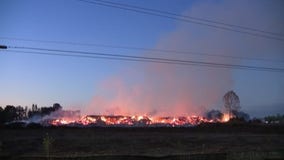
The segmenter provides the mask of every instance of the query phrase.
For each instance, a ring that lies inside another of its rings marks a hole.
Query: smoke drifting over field
[[[153,116],[184,115],[202,114],[207,110],[211,108],[221,109],[222,105],[222,97],[226,91],[230,90],[235,88],[234,77],[235,70],[229,69],[220,69],[205,67],[172,65],[149,63],[139,63],[130,65],[131,67],[106,80],[96,89],[98,94],[94,96],[89,105],[83,112],[90,114],[119,114],[126,115],[145,114]],[[269,40],[243,34],[226,31],[188,23],[177,22],[176,28],[169,33],[160,37],[154,48],[183,51],[194,51],[231,56],[248,57],[260,57],[273,59],[282,58],[281,52],[284,48],[281,42]],[[241,24],[269,31],[272,27],[275,32],[281,32],[284,27],[283,21],[278,21],[282,13],[272,10],[269,5],[269,1],[246,2],[234,1],[226,1],[221,4],[211,3],[209,0],[208,3],[197,3],[191,8],[184,12],[184,15],[212,19],[233,24]],[[199,61],[214,62],[229,64],[258,64],[260,61],[250,61],[242,59],[236,59],[188,54],[143,52],[139,54],[155,57],[162,57],[178,59],[186,59]],[[277,65],[275,63],[266,62],[263,64],[272,65]],[[273,3],[273,7],[280,7],[281,5],[278,6]],[[243,3],[248,3],[244,8]],[[204,10],[206,10],[206,15],[204,15]],[[252,18],[255,21],[251,22]]]

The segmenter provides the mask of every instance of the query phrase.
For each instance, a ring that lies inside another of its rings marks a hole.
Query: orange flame
[[[230,115],[227,113],[226,113],[223,115],[222,122],[228,122],[230,119]]]
[[[81,118],[76,120],[64,119],[64,118],[52,120],[49,124],[57,126],[64,125],[77,124],[85,126],[88,125],[109,126],[169,126],[173,127],[180,126],[188,126],[197,125],[201,123],[212,123],[213,121],[200,116],[193,116],[171,117],[150,117],[143,115],[145,116],[129,116],[113,115],[109,116],[103,115],[92,115],[88,116],[85,116]],[[226,122],[229,120],[227,115],[225,115],[221,122]]]

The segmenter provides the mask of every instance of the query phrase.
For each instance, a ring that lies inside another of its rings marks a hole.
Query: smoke
[[[23,121],[28,124],[29,123],[41,123],[41,124],[45,123],[49,124],[49,121],[52,120],[58,119],[73,120],[79,120],[81,118],[80,111],[78,110],[74,111],[68,110],[63,110],[59,109],[59,110],[54,111],[47,115],[35,115],[30,118],[26,120]]]
[[[91,101],[89,105],[83,112],[89,114],[122,114],[126,115],[135,114],[145,114],[153,116],[184,115],[202,114],[210,108],[216,108],[221,109],[222,103],[222,97],[226,91],[234,89],[234,70],[228,69],[222,69],[194,66],[185,66],[149,63],[140,63],[138,64],[133,64],[128,68],[114,76],[104,81],[96,91],[96,94]],[[201,26],[194,24],[180,22],[176,22],[176,28],[170,32],[160,37],[156,44],[156,49],[163,49],[185,51],[195,51],[216,54],[235,56],[255,57],[272,58],[281,58],[281,52],[284,48],[280,42],[222,30]],[[233,24],[239,24],[265,30],[272,30],[276,32],[281,32],[284,27],[284,23],[278,20],[284,14],[278,13],[279,10],[277,3],[283,3],[279,1],[274,3],[267,1],[224,1],[217,3],[210,1],[202,1],[202,3],[196,3],[182,14],[187,15],[210,19],[218,21],[222,21]],[[164,53],[145,52],[141,55],[146,56],[203,61],[231,64],[245,64],[253,62],[240,59],[234,59],[206,56],[201,56],[190,54]],[[269,6],[270,2],[273,7]]]
[[[223,119],[224,114],[218,110],[212,110],[208,111],[205,115],[205,116],[208,120],[219,121]]]

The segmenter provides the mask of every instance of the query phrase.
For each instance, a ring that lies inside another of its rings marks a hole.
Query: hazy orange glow
[[[209,120],[201,116],[192,116],[170,117],[150,117],[145,115],[141,116],[132,116],[112,115],[91,115],[87,116],[84,116],[80,118],[75,120],[67,119],[64,118],[52,120],[49,124],[57,126],[64,125],[68,125],[75,124],[87,126],[85,125],[107,126],[169,126],[173,127],[178,126],[188,126],[197,125],[201,123],[212,123],[217,121]],[[228,114],[224,114],[224,115],[223,119],[218,122],[226,122],[230,119],[229,118]]]
[[[230,115],[227,113],[226,113],[223,115],[222,122],[228,122],[230,119]]]

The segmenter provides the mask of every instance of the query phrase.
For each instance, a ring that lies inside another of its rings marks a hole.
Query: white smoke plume
[[[207,67],[189,66],[172,65],[149,63],[139,63],[104,81],[97,90],[97,93],[83,112],[89,114],[144,114],[161,116],[172,115],[185,115],[202,114],[206,109],[213,108],[221,109],[222,105],[222,96],[229,90],[235,89],[235,70],[229,69],[219,69]],[[163,49],[183,51],[191,51],[242,57],[253,57],[275,59],[283,59],[283,54],[284,46],[281,42],[243,34],[182,22],[176,22],[176,28],[168,34],[162,36],[155,46],[156,49]],[[283,15],[283,1],[223,1],[220,3],[215,3],[211,1],[206,1],[198,2],[182,14],[186,15],[219,21],[234,24],[248,26],[265,30],[272,30],[275,32],[283,33],[284,24]],[[240,64],[259,65],[260,61],[250,61],[242,59],[234,59],[186,54],[143,52],[142,56],[162,57],[178,59],[184,59],[231,64]],[[261,62],[262,65],[279,66],[279,63]]]

